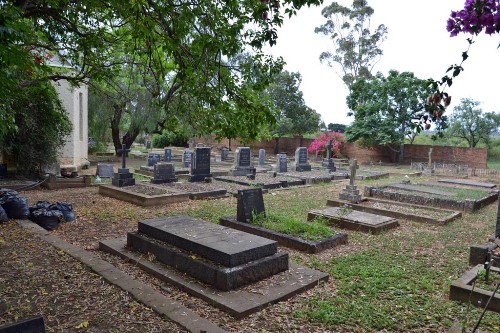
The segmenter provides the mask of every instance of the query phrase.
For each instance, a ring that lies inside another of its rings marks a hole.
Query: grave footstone
[[[191,165],[192,161],[192,157],[193,151],[190,149],[185,149],[182,156],[182,163],[184,168],[189,168]]]
[[[152,167],[159,162],[161,158],[160,154],[154,153],[149,153],[147,159],[147,165],[148,167]]]
[[[164,161],[167,162],[171,162],[172,160],[172,149],[168,148],[164,148]]]
[[[255,174],[256,172],[255,166],[253,167],[251,159],[251,151],[249,147],[238,147],[235,152],[234,163],[232,168],[230,169],[229,174],[233,176],[245,176],[249,174]]]
[[[114,176],[112,180],[112,184],[115,186],[122,187],[135,185],[135,180],[132,173],[130,173],[128,168],[126,168],[126,157],[130,149],[126,149],[126,145],[122,143],[122,149],[117,150],[118,153],[121,154],[122,160],[122,167],[118,169],[118,172],[114,174]]]
[[[257,188],[253,189],[248,189],[238,190],[237,199],[237,221],[251,223],[254,215],[263,215],[265,218],[265,208],[263,198],[262,188]]]
[[[265,149],[259,149],[259,153],[258,166],[260,167],[264,167],[265,165],[265,156],[266,152]]]
[[[188,181],[193,182],[204,181],[206,177],[211,177],[210,168],[210,155],[211,147],[196,147],[192,159],[191,167],[191,171]]]
[[[339,194],[339,199],[348,201],[352,203],[358,203],[361,201],[361,197],[358,190],[356,184],[355,186],[356,171],[359,167],[359,166],[356,159],[353,159],[350,165],[350,184],[346,186],[346,188],[342,190]]]
[[[332,172],[336,171],[336,166],[335,168],[333,160],[332,155],[333,157],[332,150],[333,146],[332,142],[333,142],[330,138],[326,147],[327,151],[327,155],[325,159],[323,159],[322,164],[322,166]]]
[[[96,172],[96,176],[98,176],[101,178],[113,178],[114,174],[113,166],[112,164],[98,163],[97,165]]]
[[[311,171],[311,166],[308,162],[308,155],[307,148],[305,147],[298,147],[295,152],[295,161],[294,165],[295,171],[301,172],[304,171]]]
[[[151,183],[157,184],[164,183],[176,182],[178,180],[175,175],[175,169],[173,164],[171,163],[167,163],[159,162],[161,163],[157,163],[154,167],[154,177],[155,178],[151,179]]]
[[[287,155],[282,153],[281,154],[277,154],[277,159],[276,172],[280,173],[284,173],[288,172],[287,167]]]
[[[0,326],[0,333],[46,333],[45,327],[44,320],[42,316],[38,316],[36,317],[23,320],[13,323],[2,326]]]

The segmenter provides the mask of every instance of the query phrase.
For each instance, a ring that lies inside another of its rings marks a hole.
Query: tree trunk
[[[111,129],[112,139],[115,150],[115,154],[119,157],[118,149],[121,149],[121,143],[119,129],[119,125],[121,118],[123,109],[119,106],[118,105],[114,105],[114,112],[113,116],[111,120]]]
[[[275,146],[274,153],[277,154],[279,153],[279,139],[281,138],[277,137],[275,139]]]

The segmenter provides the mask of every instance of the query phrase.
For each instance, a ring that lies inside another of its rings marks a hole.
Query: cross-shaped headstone
[[[353,159],[350,165],[350,185],[353,186],[355,181],[356,171],[359,167],[359,165],[357,165],[357,160],[355,159]]]
[[[122,169],[125,169],[126,167],[126,156],[130,149],[126,149],[126,145],[124,144],[122,144],[122,149],[118,149],[117,152],[121,154],[122,160]]]
[[[328,144],[326,145],[327,153],[327,157],[325,158],[329,159],[332,158],[332,150],[333,146],[331,138],[329,141],[328,139]]]

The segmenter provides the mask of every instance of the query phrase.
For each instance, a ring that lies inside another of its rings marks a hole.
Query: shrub
[[[326,155],[326,147],[330,138],[332,141],[332,148],[333,156],[340,157],[341,155],[340,149],[345,139],[344,135],[340,133],[332,131],[332,132],[323,133],[317,138],[315,138],[308,148],[308,152],[311,153],[321,155]]]
[[[181,130],[177,132],[169,132],[165,131],[160,135],[157,134],[153,136],[152,143],[153,148],[161,148],[169,146],[181,146],[179,147],[185,146],[187,141],[188,141],[189,137],[186,131]]]

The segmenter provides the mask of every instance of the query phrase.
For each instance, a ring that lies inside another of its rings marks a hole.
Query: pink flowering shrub
[[[328,143],[328,140],[332,139],[332,148],[333,156],[338,157],[340,156],[340,151],[342,144],[345,140],[345,138],[343,134],[333,131],[331,132],[323,133],[311,143],[307,150],[308,150],[308,153],[319,155],[323,155],[326,156],[326,147]]]
[[[500,0],[466,0],[464,7],[464,9],[457,11],[452,11],[447,23],[447,30],[454,36],[461,32],[478,35],[484,29],[486,34],[491,34],[500,32]]]

